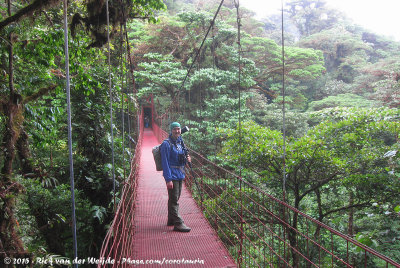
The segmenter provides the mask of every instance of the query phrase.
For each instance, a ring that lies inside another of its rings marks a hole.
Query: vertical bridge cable
[[[128,90],[129,80],[129,74],[131,75],[132,81],[132,94],[134,98],[134,102],[133,105],[135,109],[135,104],[137,103],[136,98],[136,87],[134,75],[133,65],[132,58],[130,53],[130,49],[129,40],[127,32],[126,22],[124,10],[122,10],[124,25],[123,23],[124,28],[125,44],[124,48],[125,50],[125,54],[127,58],[126,61],[126,82],[127,88]],[[131,112],[130,108],[131,100],[127,92],[128,98],[128,128],[129,136],[132,137],[131,120]],[[131,162],[133,158],[132,153],[133,148],[131,146],[132,142],[129,142],[131,155],[130,153],[130,162]],[[139,131],[138,129],[137,135],[139,136]]]
[[[129,74],[131,75],[132,83],[133,107],[134,111],[135,109],[135,105],[137,104],[136,93],[136,84],[134,74],[133,62],[132,57],[130,53],[130,50],[129,39],[127,31],[125,14],[124,9],[122,9],[122,13],[124,24],[123,22],[125,41],[125,54],[127,58],[126,61],[126,84],[128,89],[129,79]],[[131,122],[130,107],[131,99],[128,95],[128,122],[129,136],[132,137]],[[137,126],[137,135],[138,137],[140,132],[139,125],[139,112],[137,112],[137,121],[138,119]],[[133,158],[131,153],[130,162],[131,162]],[[131,143],[133,142],[130,142],[130,149],[132,152]],[[154,118],[151,119],[154,120]]]
[[[281,13],[281,18],[282,50],[282,103],[282,120],[283,124],[282,128],[283,134],[283,188],[283,202],[286,202],[286,123],[285,112],[286,114],[285,105],[285,54],[284,33],[284,0],[282,0],[281,3],[282,8]]]
[[[243,209],[242,186],[242,133],[241,129],[242,127],[241,120],[242,122],[241,115],[241,22],[239,10],[239,0],[234,0],[235,5],[237,14],[237,28],[238,34],[237,32],[238,38],[237,36],[238,52],[238,98],[239,120],[238,124],[239,130],[239,174],[240,200],[240,242],[238,256],[238,262],[240,268],[242,266],[243,256],[243,250],[244,230]]]
[[[127,103],[127,108],[128,112],[127,119],[128,130],[129,140],[128,145],[129,143],[129,155],[128,153],[129,159],[129,163],[131,163],[133,158],[132,153],[132,147],[133,143],[131,127],[131,98],[129,94],[129,85],[130,87],[129,80],[129,69],[128,64],[129,66],[129,60],[127,57],[128,53],[127,51],[127,47],[128,39],[126,39],[126,44],[124,44],[124,48],[125,76],[126,91]],[[123,41],[127,36],[126,34],[125,36],[125,31],[126,29],[124,28],[124,36]]]
[[[121,107],[122,135],[122,150],[123,170],[123,178],[125,181],[126,175],[125,154],[125,126],[124,105],[124,70],[123,49],[123,42],[124,44],[123,35],[123,28],[121,23],[120,28],[120,39],[121,37],[120,44],[120,53],[121,59],[120,57],[121,63],[120,61],[121,81]]]
[[[112,93],[111,76],[111,67],[110,44],[109,23],[109,1],[107,0],[106,2],[106,6],[107,28],[107,38],[108,60],[108,68],[109,74],[108,81],[110,100],[110,119],[111,133],[112,165],[112,177],[113,183],[114,213],[116,209],[116,198],[115,175],[114,154],[114,146],[113,125],[113,102],[112,97],[113,97]]]
[[[234,0],[237,11],[238,39],[237,43],[238,45],[238,99],[238,105],[239,113],[238,117],[239,123],[238,121],[239,127],[239,175],[241,178],[242,168],[242,136],[241,125],[242,121],[241,116],[241,28],[241,21],[239,11],[239,0]]]
[[[131,121],[131,98],[129,92],[129,78],[128,65],[127,67],[128,62],[126,60],[125,65],[126,63],[125,68],[126,68],[125,73],[126,91],[127,103],[127,117],[128,135],[128,140],[129,154],[128,152],[129,159],[129,163],[131,163],[132,159],[132,144],[133,138],[132,140]],[[126,46],[124,46],[125,55],[126,57]]]
[[[68,141],[69,153],[70,175],[71,198],[72,208],[72,222],[73,242],[73,246],[75,260],[78,256],[77,251],[77,245],[76,222],[75,208],[74,181],[73,157],[72,150],[72,133],[71,112],[70,89],[69,63],[68,37],[67,8],[67,0],[64,0],[63,4],[64,10],[63,9],[64,25],[64,34],[65,56],[65,61],[66,83],[67,106],[68,126]],[[74,263],[74,267],[78,267],[78,265]]]
[[[214,23],[212,26],[212,44],[210,48],[211,50],[213,62],[212,67],[213,65],[213,85],[214,93],[215,95],[217,91],[216,86],[216,51],[215,40]],[[213,118],[214,116],[214,124],[213,122],[214,128],[214,132],[215,133],[217,133],[217,124],[216,126],[217,118],[217,102],[214,100],[217,98],[213,97],[213,103],[214,107],[213,111],[214,113]],[[214,158],[216,161],[217,157],[217,136],[214,134],[214,143],[215,147],[214,152]]]
[[[281,0],[281,22],[282,56],[282,121],[283,127],[282,125],[283,141],[282,148],[283,152],[282,183],[283,199],[281,200],[285,203],[287,198],[286,195],[286,121],[285,96],[285,54],[284,31],[284,0]],[[287,218],[286,207],[283,210],[283,220],[287,223]],[[284,246],[284,259],[286,254],[288,258],[290,253],[286,253],[286,243]],[[284,235],[285,239],[287,234],[285,228]]]

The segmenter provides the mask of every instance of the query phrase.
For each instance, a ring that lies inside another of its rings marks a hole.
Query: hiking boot
[[[191,228],[187,226],[183,223],[181,223],[176,225],[175,225],[173,230],[175,231],[182,232],[190,232]]]
[[[169,221],[168,219],[167,226],[174,226],[174,222],[173,221]]]

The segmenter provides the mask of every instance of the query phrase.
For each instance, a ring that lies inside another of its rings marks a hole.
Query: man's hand
[[[173,183],[174,182],[170,181],[166,183],[167,189],[173,189]]]
[[[190,155],[187,155],[187,158],[188,162],[191,162],[191,158]]]

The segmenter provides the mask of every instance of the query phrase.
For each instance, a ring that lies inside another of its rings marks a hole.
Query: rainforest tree
[[[28,196],[38,192],[36,187],[30,187],[25,183],[31,180],[52,181],[51,187],[55,187],[55,183],[68,184],[67,174],[63,171],[67,170],[67,163],[52,161],[66,152],[62,142],[52,144],[50,161],[34,161],[31,136],[35,137],[34,144],[45,143],[48,138],[43,136],[38,129],[54,128],[51,135],[62,134],[56,138],[65,141],[65,116],[59,111],[65,111],[65,104],[59,101],[65,96],[63,91],[65,75],[63,69],[64,63],[61,1],[15,1],[9,0],[2,4],[0,16],[1,50],[1,86],[0,90],[2,127],[2,173],[0,179],[0,191],[1,205],[0,222],[2,251],[9,253],[25,252],[23,243],[16,231],[15,207],[20,193],[26,190]],[[106,29],[106,1],[88,1],[84,4],[78,1],[72,2],[69,10],[74,14],[70,26],[74,38],[71,53],[72,62],[76,60],[83,64],[72,63],[73,89],[74,101],[93,109],[101,107],[106,92],[105,70],[104,51],[101,47],[108,41],[105,37]],[[109,1],[111,37],[115,37],[118,26],[124,25],[127,20],[140,18],[152,22],[156,22],[156,12],[165,8],[161,0],[142,1],[129,1]],[[33,213],[37,223],[47,241],[50,251],[60,254],[66,254],[58,244],[65,242],[54,237],[60,225],[67,230],[70,223],[49,225],[52,221],[61,222],[59,215],[65,214],[59,211],[54,214],[43,212]],[[100,161],[94,161],[86,170],[89,174],[78,174],[83,180],[90,181],[94,173],[98,175],[98,180],[108,176],[108,171],[103,166],[109,161],[103,157]],[[92,144],[83,144],[82,151],[78,152],[83,158],[90,157],[89,147],[104,150],[109,147],[106,130],[101,138],[93,135]],[[109,198],[102,199],[101,195],[109,195],[109,187],[101,187],[102,194],[91,199],[92,208],[99,208],[97,212],[108,206]],[[99,111],[100,115],[88,114],[95,126],[101,126],[107,118],[103,108]],[[78,141],[84,141],[88,133],[77,133]],[[103,68],[91,69],[91,64],[99,63]],[[41,122],[40,114],[53,119]],[[104,232],[105,223],[101,218],[100,231]],[[78,187],[89,188],[85,183],[78,183]],[[32,209],[36,204],[27,200]],[[86,122],[81,116],[75,119]],[[21,183],[20,176],[26,181]],[[82,98],[82,95],[93,97]]]

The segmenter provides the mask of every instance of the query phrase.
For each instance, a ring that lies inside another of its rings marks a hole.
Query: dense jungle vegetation
[[[117,182],[116,203],[123,180],[129,175],[129,160],[134,154],[134,144],[129,138],[137,139],[136,115],[139,107],[153,93],[159,114],[169,110],[170,120],[178,120],[192,128],[187,135],[191,148],[230,169],[238,171],[239,161],[245,178],[277,197],[282,196],[283,140],[282,86],[285,81],[286,187],[288,203],[308,214],[399,262],[400,256],[400,164],[399,156],[400,43],[355,25],[339,11],[329,8],[323,0],[286,0],[284,25],[285,65],[283,77],[281,18],[279,14],[257,21],[252,11],[240,7],[240,62],[236,10],[234,1],[225,1],[196,61],[195,56],[220,2],[216,0],[137,0],[110,0],[110,41],[111,66],[108,65],[107,30],[104,1],[85,1],[70,1],[69,9],[71,90],[78,250],[80,256],[98,256],[102,241],[112,219],[114,206],[113,175]],[[7,0],[0,3],[0,67],[1,121],[0,252],[31,252],[38,256],[72,257],[71,202],[66,109],[64,40],[62,16],[62,0],[32,1]],[[241,130],[246,147],[239,146],[239,87]],[[115,151],[115,176],[113,170],[112,143]],[[110,126],[110,104],[115,122]],[[188,68],[195,66],[183,85]],[[109,74],[112,79],[112,95],[109,94]],[[238,85],[239,66],[241,83]]]

